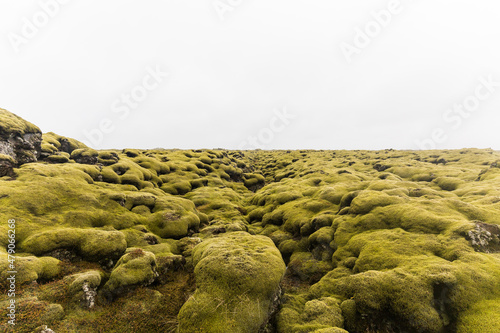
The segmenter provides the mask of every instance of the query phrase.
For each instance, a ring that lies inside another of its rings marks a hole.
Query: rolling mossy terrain
[[[500,151],[473,149],[435,151],[258,151],[153,149],[94,150],[75,140],[52,133],[41,134],[39,128],[1,109],[0,202],[0,328],[1,332],[47,332],[45,326],[56,332],[225,332],[229,333],[452,332],[500,332]],[[16,326],[7,325],[9,300],[8,221],[15,219]]]

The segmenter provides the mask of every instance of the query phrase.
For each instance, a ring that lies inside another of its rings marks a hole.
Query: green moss
[[[85,161],[85,162],[89,161],[93,158],[96,162],[97,161],[98,153],[96,150],[89,148],[79,148],[81,149],[76,149],[72,151],[70,156],[72,160],[81,161]],[[88,164],[90,163],[86,163],[84,164]]]
[[[347,299],[341,303],[340,308],[345,321],[349,327],[355,327],[357,318],[356,317],[356,304],[355,300],[351,299]]]
[[[57,277],[61,271],[59,264],[59,260],[51,257],[40,257],[28,256],[22,255],[24,256],[16,256],[14,265],[17,272],[16,277],[16,281],[19,285],[35,281],[48,281]],[[1,271],[0,276],[2,279],[2,286],[7,283],[7,279],[11,275],[7,272],[10,271],[8,257],[6,254],[0,254],[0,267]]]
[[[153,232],[163,238],[180,238],[185,237],[190,229],[195,230],[200,226],[200,219],[196,214],[188,212],[182,212],[183,215],[169,211],[162,211],[154,214],[149,218],[149,226]]]
[[[337,327],[343,327],[343,322],[344,320],[341,313],[339,300],[334,298],[328,297],[324,297],[326,298],[316,299],[306,302],[304,308],[304,315],[307,321],[311,323],[316,323],[322,325],[332,326]]]
[[[329,328],[325,328],[316,330],[312,333],[347,333],[347,331],[341,328],[335,327],[331,327]]]
[[[313,245],[329,245],[332,241],[334,237],[334,230],[330,227],[323,227],[318,230],[309,236],[309,243]]]
[[[16,133],[22,135],[29,133],[41,133],[40,129],[36,126],[26,121],[20,117],[4,109],[0,109],[0,134],[12,133]]]
[[[386,206],[400,203],[404,202],[402,198],[388,195],[384,192],[370,191],[362,191],[351,201],[349,213],[354,214],[367,214],[376,207],[382,207]]]
[[[463,181],[457,178],[451,177],[440,177],[435,180],[435,181],[438,186],[442,189],[446,191],[453,191],[457,189],[462,183],[463,185]]]
[[[323,227],[331,226],[334,218],[333,212],[329,212],[327,213],[319,214],[312,219],[312,225],[315,230],[318,230]]]
[[[3,154],[0,154],[0,161],[5,161],[10,163],[15,166],[16,162],[12,156]]]
[[[143,182],[137,175],[133,174],[125,174],[121,176],[120,177],[120,183],[122,184],[126,184],[135,186],[137,189],[141,189],[145,186],[143,186]]]
[[[500,331],[500,318],[498,314],[500,313],[500,299],[495,300],[485,300],[473,305],[473,306],[462,314],[458,319],[457,332],[461,333],[470,332],[479,332],[492,333]]]
[[[69,154],[63,152],[63,153],[51,155],[49,156],[45,159],[47,162],[54,163],[65,163],[69,162]]]
[[[50,304],[46,307],[45,311],[41,317],[41,321],[50,325],[51,324],[64,318],[65,315],[63,307],[59,304]]]
[[[74,150],[79,149],[84,149],[88,148],[86,145],[79,141],[74,139],[61,136],[52,132],[48,132],[43,134],[42,139],[43,137],[42,146],[42,152],[45,146],[46,152],[54,153],[58,151],[61,152],[65,152],[71,154]]]
[[[344,321],[340,307],[340,300],[333,297],[326,297],[318,299],[308,300],[304,297],[291,295],[287,297],[277,318],[277,331],[280,332],[340,332],[347,332],[342,329]]]
[[[199,159],[200,162],[205,164],[209,164],[209,165],[213,163],[213,162],[212,158],[209,157],[205,155],[206,156],[201,156]]]
[[[118,184],[120,183],[120,177],[116,174],[112,168],[108,167],[104,167],[101,172],[103,182]]]
[[[117,152],[113,151],[99,151],[98,154],[98,158],[97,162],[99,163],[107,166],[112,165],[116,163],[120,160],[120,158]]]
[[[303,281],[307,281],[313,283],[320,280],[323,275],[330,271],[333,267],[330,261],[324,261],[318,260],[314,258],[312,253],[308,252],[295,252],[290,256],[290,261],[287,268],[287,274],[295,277]]]
[[[152,283],[158,275],[156,272],[156,258],[154,254],[150,252],[132,248],[128,250],[129,252],[121,257],[112,271],[109,279],[104,286],[102,290],[103,295],[107,298],[110,299],[114,298],[121,289],[137,285],[148,285]]]
[[[254,190],[258,188],[263,186],[265,182],[265,178],[262,175],[258,174],[243,174],[244,178],[244,185],[249,189]]]
[[[268,311],[272,297],[276,293],[285,270],[285,266],[279,252],[268,238],[261,236],[252,236],[243,232],[237,232],[224,235],[204,241],[195,248],[193,254],[197,284],[196,292],[186,303],[182,308],[179,314],[179,332],[192,332],[200,329],[206,332],[256,332],[267,319]]]
[[[61,144],[59,140],[58,141],[59,136],[52,132],[48,132],[50,133],[43,133],[42,136],[42,151],[45,151],[50,153],[54,153],[58,151],[61,146]]]
[[[57,249],[74,249],[82,256],[88,260],[95,261],[107,258],[119,258],[126,248],[126,242],[125,237],[121,232],[87,229],[62,228],[62,229],[49,230],[34,234],[23,241],[20,246],[24,251],[37,255],[41,255]]]
[[[191,191],[192,187],[190,182],[188,181],[178,181],[174,183],[165,184],[160,188],[167,193],[174,195],[183,195]]]
[[[142,153],[139,150],[135,149],[125,149],[122,151],[126,156],[131,157],[136,157],[140,155]]]
[[[137,205],[139,206],[135,206],[131,211],[136,214],[147,216],[152,213],[149,207],[145,205]]]
[[[102,273],[96,270],[91,270],[71,275],[64,278],[64,280],[68,283],[68,287],[67,292],[71,295],[77,295],[77,298],[81,298],[82,294],[83,286],[85,284],[92,288],[97,288],[101,285]]]
[[[280,225],[283,224],[283,219],[284,211],[282,210],[275,210],[275,211],[265,214],[262,219],[263,225],[272,224],[276,225]]]

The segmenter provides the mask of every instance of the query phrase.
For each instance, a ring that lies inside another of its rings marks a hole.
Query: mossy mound
[[[70,138],[62,136],[52,132],[48,132],[43,134],[42,149],[42,157],[45,157],[54,154],[58,152],[62,152],[70,154],[75,150],[80,149],[87,149],[88,147],[80,141]]]
[[[243,232],[234,232],[205,240],[193,250],[193,259],[195,267],[196,283],[197,288],[194,294],[182,308],[179,314],[179,332],[256,332],[268,322],[269,311],[273,301],[280,289],[279,285],[285,270],[285,265],[278,250],[274,246],[271,240],[262,236],[253,236]]]
[[[106,299],[111,300],[132,286],[141,285],[147,286],[154,282],[158,275],[156,271],[157,264],[155,255],[151,252],[143,250],[139,248],[131,248],[126,254],[121,257],[114,267],[108,280],[104,286],[101,292]]]
[[[68,293],[74,297],[81,298],[83,292],[83,288],[85,284],[92,288],[97,288],[101,285],[102,273],[96,270],[90,270],[83,272],[79,273],[65,277],[68,282]]]
[[[491,333],[500,331],[500,299],[493,299],[491,300],[485,300],[476,304],[463,313],[458,322],[457,329],[457,333],[474,332],[486,332]]]
[[[11,134],[16,134],[22,136],[29,133],[40,133],[41,135],[41,130],[35,125],[8,111],[0,108],[0,136],[7,136]]]
[[[278,322],[279,332],[286,332],[295,333],[302,332],[336,332],[334,333],[348,332],[343,329],[344,319],[340,306],[341,300],[331,297],[326,297],[318,299],[314,299],[309,301],[304,297],[290,296],[285,305],[278,315]]]
[[[96,151],[92,149],[88,148],[79,148],[81,149],[76,149],[72,151],[70,156],[72,160],[75,160],[75,162],[83,164],[96,164],[98,160],[99,153]]]
[[[20,244],[20,248],[25,252],[40,255],[46,254],[54,250],[63,248],[66,249],[73,249],[84,258],[90,261],[98,261],[104,259],[118,259],[125,252],[127,245],[125,237],[122,232],[90,229],[89,230],[81,229],[66,228],[40,232],[28,237]]]
[[[49,281],[60,276],[61,270],[58,259],[50,257],[39,257],[22,255],[16,258],[14,262],[14,265],[16,273],[16,283],[20,285],[36,281],[42,282],[45,281]],[[2,253],[0,256],[0,275],[1,281],[0,286],[7,288],[7,279],[10,275],[12,261],[8,260],[13,258]]]

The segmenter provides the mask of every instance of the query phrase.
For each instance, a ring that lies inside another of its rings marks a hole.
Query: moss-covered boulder
[[[17,256],[14,263],[15,269],[17,271],[16,276],[16,283],[21,284],[37,281],[49,281],[55,278],[60,274],[61,270],[58,259],[50,257],[44,257],[26,256]],[[0,286],[4,286],[8,282],[7,279],[11,275],[7,273],[13,269],[9,269],[12,260],[9,264],[9,255],[1,253],[0,256],[0,277],[1,279]]]
[[[42,137],[43,139],[41,146],[42,149],[41,154],[42,159],[54,154],[61,153],[71,154],[74,150],[79,149],[84,149],[88,148],[86,145],[79,141],[74,139],[65,137],[52,132],[47,132],[49,133],[44,133]]]
[[[42,134],[39,128],[14,114],[4,109],[0,109],[0,176],[4,176],[10,174],[9,163],[14,162],[15,166],[30,162],[35,162],[41,154],[41,148]],[[9,156],[14,160],[9,160],[5,156],[1,157],[3,155]]]
[[[107,300],[111,300],[118,296],[132,286],[142,285],[146,286],[152,284],[159,274],[156,271],[157,264],[155,255],[151,252],[143,250],[139,248],[131,248],[128,253],[122,256],[115,266],[111,273],[109,280],[107,281],[102,290],[102,294]]]
[[[71,275],[64,278],[67,283],[68,287],[67,292],[70,298],[81,305],[85,308],[92,308],[95,306],[97,293],[96,290],[101,285],[101,281],[103,274],[101,271],[94,270],[87,271]]]
[[[90,261],[98,261],[104,259],[115,260],[119,258],[125,251],[127,244],[125,236],[122,232],[92,229],[64,228],[49,230],[35,233],[28,237],[20,244],[20,248],[26,252],[38,255],[46,254],[57,249],[70,249],[75,251],[84,258]]]
[[[80,148],[82,149],[77,149],[73,150],[70,156],[72,160],[75,160],[75,162],[83,164],[95,164],[98,162],[98,158],[99,154],[96,150],[89,148]]]
[[[193,253],[197,288],[194,295],[188,300],[179,313],[179,332],[229,332],[233,333],[244,332],[257,332],[266,325],[270,318],[270,312],[277,297],[280,293],[280,282],[285,271],[285,265],[279,252],[272,241],[268,238],[263,236],[253,236],[245,232],[228,233],[206,240],[194,248]]]
[[[467,238],[470,239],[471,244],[475,250],[480,252],[491,253],[500,252],[500,225],[490,224],[484,223],[480,221],[476,221],[474,230],[470,230],[467,234]]]
[[[308,300],[304,297],[298,296],[289,296],[287,301],[280,312],[277,317],[277,331],[281,333],[316,332],[335,332],[333,333],[347,332],[343,329],[344,319],[340,305],[340,300],[333,297],[325,297],[318,299]]]

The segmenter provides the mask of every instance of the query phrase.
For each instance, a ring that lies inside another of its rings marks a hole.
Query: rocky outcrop
[[[42,134],[39,128],[10,112],[0,108],[0,176],[13,176],[13,168],[29,162],[36,162],[40,156],[41,150]]]
[[[84,149],[88,148],[86,145],[74,139],[61,136],[52,132],[47,132],[49,133],[44,133],[42,137],[43,139],[41,147],[41,159],[48,162],[53,163],[65,163],[69,161],[70,155],[74,151],[78,149]]]
[[[467,237],[470,241],[475,251],[480,252],[491,253],[500,252],[500,227],[497,225],[485,223],[480,221],[476,221],[475,228],[467,232]]]

